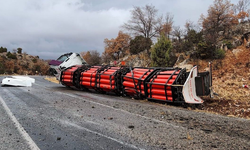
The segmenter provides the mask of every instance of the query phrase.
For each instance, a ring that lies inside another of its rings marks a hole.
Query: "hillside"
[[[207,100],[206,101],[201,109],[230,116],[230,115],[239,117],[243,117],[250,118],[250,100],[249,98],[250,94],[250,90],[248,86],[250,83],[250,49],[243,46],[240,46],[235,49],[226,51],[226,55],[224,59],[220,60],[213,61],[213,87],[215,94],[213,99],[207,97],[203,99]],[[208,62],[203,61],[199,61],[197,65],[202,69],[206,68]]]
[[[250,92],[250,49],[244,46],[240,46],[232,50],[227,50],[225,54],[225,58],[212,61],[213,85],[214,96],[212,99],[208,96],[202,98],[206,101],[201,105],[196,108],[191,108],[193,109],[205,111],[231,116],[247,118],[250,118],[250,98],[249,100]],[[189,70],[193,65],[197,65],[200,72],[208,70],[209,60],[192,59],[189,55],[182,54],[182,58],[175,64],[175,67],[186,68]],[[126,61],[126,65],[131,65],[135,67],[149,67],[150,63],[150,58],[143,52],[138,55],[134,55],[128,56],[121,58],[118,64],[121,64],[122,61]],[[244,88],[243,85],[247,85]],[[180,56],[181,54],[177,54]]]
[[[20,53],[22,54],[17,53],[3,52],[4,53],[0,53],[0,74],[13,74],[28,75],[32,75],[39,74],[44,75],[48,73],[49,66],[47,62],[43,60],[39,59],[39,57],[38,56],[34,56],[24,53]]]

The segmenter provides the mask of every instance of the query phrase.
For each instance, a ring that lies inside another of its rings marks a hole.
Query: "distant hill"
[[[39,56],[33,56],[26,53],[15,53],[7,52],[3,52],[1,53],[0,54],[0,74],[11,74],[28,75],[32,75],[39,74],[44,75],[48,74],[48,71],[49,67],[48,62],[40,59],[39,60]]]

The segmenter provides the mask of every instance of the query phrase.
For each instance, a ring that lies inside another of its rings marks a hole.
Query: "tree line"
[[[152,61],[151,66],[172,66],[174,62],[173,59],[176,53],[191,52],[192,56],[198,59],[219,59],[224,57],[225,51],[219,46],[226,45],[228,49],[233,48],[234,36],[244,34],[244,30],[241,28],[237,28],[238,25],[250,20],[249,12],[250,13],[249,5],[250,1],[248,0],[239,0],[237,4],[233,4],[228,0],[214,0],[213,4],[207,9],[207,15],[201,14],[198,22],[197,23],[187,20],[183,29],[179,26],[174,26],[174,17],[171,13],[167,12],[165,16],[158,14],[158,10],[152,5],[147,5],[143,7],[135,6],[131,12],[131,18],[121,27],[123,31],[119,31],[117,38],[108,39],[104,39],[105,49],[101,56],[97,51],[89,51],[83,54],[84,58],[89,64],[94,65],[103,62],[108,64],[111,61],[118,60],[126,55],[135,54],[145,51]],[[127,32],[132,34],[125,33]]]

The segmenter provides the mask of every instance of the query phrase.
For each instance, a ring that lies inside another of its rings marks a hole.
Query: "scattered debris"
[[[249,89],[249,86],[248,85],[244,85],[243,83],[243,88],[245,88]]]
[[[31,78],[27,76],[14,76],[10,77],[7,77],[3,79],[1,85],[4,86],[28,86],[28,87],[32,86],[32,83],[35,83],[35,79],[33,78]]]
[[[129,125],[128,127],[129,129],[133,129],[136,128],[132,125]]]
[[[193,140],[193,138],[191,137],[189,133],[187,133],[187,140]]]

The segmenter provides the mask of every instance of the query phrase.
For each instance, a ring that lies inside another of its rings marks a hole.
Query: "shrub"
[[[152,42],[150,38],[146,38],[142,36],[136,36],[135,38],[130,41],[130,53],[133,54],[137,54],[145,50],[147,50],[147,51],[151,48]]]
[[[0,53],[7,52],[7,48],[0,47]]]
[[[33,59],[32,60],[33,63],[37,63],[37,59],[35,58]]]
[[[22,48],[17,48],[17,53],[20,54],[22,53]]]
[[[206,59],[213,58],[215,49],[214,45],[213,47],[211,43],[203,42],[199,42],[198,45],[197,53],[198,57],[202,59]]]
[[[6,56],[11,59],[17,59],[16,54],[11,54],[13,53],[8,52]]]
[[[233,47],[232,43],[229,41],[223,41],[223,45],[224,43],[226,45],[228,49],[232,49]]]
[[[214,53],[214,58],[217,59],[221,59],[225,57],[225,51],[221,49],[216,49]]]

